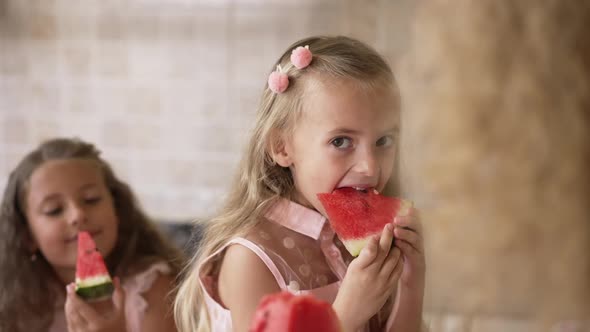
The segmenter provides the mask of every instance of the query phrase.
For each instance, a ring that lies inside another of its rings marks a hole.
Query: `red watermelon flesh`
[[[80,232],[78,235],[78,252],[76,268],[76,293],[81,297],[87,300],[96,301],[109,298],[113,291],[114,287],[103,258],[90,234],[87,232]]]
[[[332,227],[351,255],[357,256],[370,238],[376,235],[380,235],[385,225],[392,222],[396,216],[408,215],[412,207],[412,202],[398,198],[384,196],[373,190],[359,190],[348,187],[335,189],[332,193],[321,193],[317,195],[325,210]]]
[[[295,295],[286,291],[268,295],[263,298],[258,306],[249,330],[251,332],[341,332],[339,319],[329,303],[319,300],[310,295]]]

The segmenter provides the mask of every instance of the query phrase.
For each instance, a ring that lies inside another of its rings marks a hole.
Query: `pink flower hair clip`
[[[282,72],[282,69],[280,65],[277,65],[277,69],[271,73],[268,79],[268,85],[271,91],[275,93],[280,93],[284,92],[287,88],[289,84],[289,80],[287,74]]]
[[[289,85],[289,79],[287,74],[283,72],[281,66],[277,64],[277,69],[270,74],[268,79],[268,83],[269,89],[275,93],[281,93],[285,91]],[[293,50],[290,57],[291,62],[295,67],[299,69],[303,69],[307,67],[311,63],[312,59],[312,54],[310,50],[308,45],[304,46],[306,47],[300,46]]]
[[[300,46],[294,49],[291,54],[290,59],[293,65],[299,69],[302,69],[308,67],[312,60],[312,54],[310,50],[308,44],[304,47]]]

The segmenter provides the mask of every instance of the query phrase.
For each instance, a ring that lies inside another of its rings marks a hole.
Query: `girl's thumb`
[[[378,237],[374,236],[376,237],[371,237],[365,246],[361,251],[359,255],[355,260],[358,267],[362,269],[370,265],[374,261],[377,256],[378,250]]]

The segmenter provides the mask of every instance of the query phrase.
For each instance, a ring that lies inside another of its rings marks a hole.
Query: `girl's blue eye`
[[[376,143],[377,146],[382,146],[386,147],[391,145],[393,142],[393,138],[390,136],[384,136],[380,138],[379,138]]]
[[[352,141],[350,138],[346,137],[336,137],[338,138],[334,138],[330,143],[335,147],[339,149],[344,149],[348,148],[352,146]]]

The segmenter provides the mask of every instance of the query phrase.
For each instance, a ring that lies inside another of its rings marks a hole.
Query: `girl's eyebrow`
[[[43,205],[46,202],[54,199],[58,199],[61,195],[57,193],[53,193],[43,196],[39,203],[39,205]]]
[[[399,131],[399,126],[395,126],[385,130],[384,132],[391,133],[395,133],[395,134],[399,133],[400,129]]]
[[[45,203],[47,201],[61,197],[62,196],[58,193],[51,193],[47,195],[46,195],[41,198],[40,203],[41,204]],[[98,186],[94,183],[88,183],[83,185],[77,190],[80,191],[85,191],[83,190],[94,188]]]
[[[329,133],[330,135],[338,133],[339,134],[352,134],[352,135],[361,133],[361,131],[353,129],[345,128],[336,128],[336,129],[329,131]]]
[[[92,188],[97,187],[97,184],[93,183],[87,183],[83,185],[79,188],[79,191],[81,191]]]
[[[362,131],[354,129],[346,128],[337,128],[328,132],[329,135],[338,134],[344,134],[357,135],[362,133]],[[395,134],[399,133],[399,126],[395,126],[382,131],[386,133],[391,133]]]

